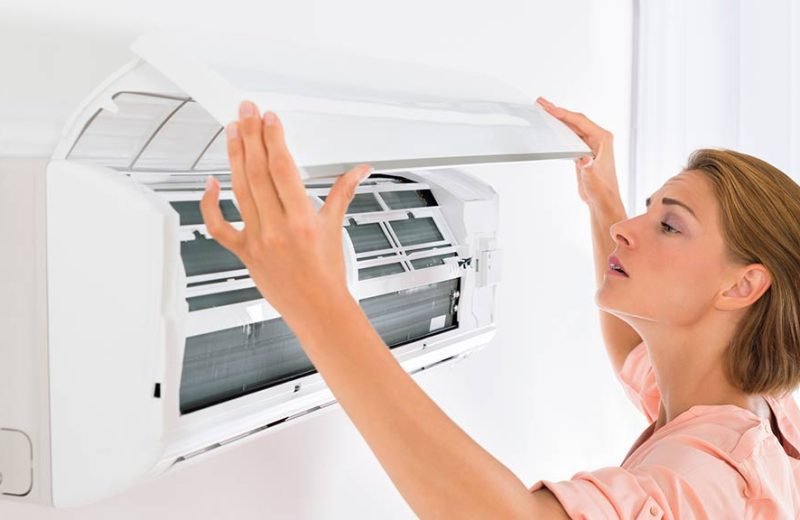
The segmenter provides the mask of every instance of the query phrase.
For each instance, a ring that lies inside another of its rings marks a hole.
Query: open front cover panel
[[[112,93],[113,105],[91,115],[68,155],[74,159],[89,160],[123,170],[183,172],[220,170],[227,166],[222,125],[236,119],[238,103],[247,98],[257,102],[261,108],[276,111],[283,119],[289,144],[304,175],[312,177],[336,175],[360,162],[368,162],[377,169],[385,170],[574,157],[589,151],[576,135],[534,103],[492,78],[412,66],[406,74],[401,67],[388,76],[384,60],[369,60],[368,65],[359,65],[361,57],[340,59],[342,69],[331,75],[324,74],[332,63],[315,52],[305,51],[303,60],[287,61],[296,51],[268,49],[255,61],[246,64],[222,57],[219,40],[210,49],[188,48],[169,39],[144,37],[132,47],[140,55],[167,80],[185,90],[185,97],[133,88]],[[372,79],[359,82],[354,80],[364,75]]]

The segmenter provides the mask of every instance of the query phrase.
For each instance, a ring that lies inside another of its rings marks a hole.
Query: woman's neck
[[[641,334],[648,349],[662,398],[661,408],[656,423],[658,429],[695,405],[714,405],[731,404],[751,411],[760,416],[770,418],[769,407],[761,396],[749,395],[732,385],[726,376],[725,369],[725,354],[733,331],[732,327],[727,335],[719,332],[727,327],[709,327],[708,323],[694,331],[679,333],[671,329],[668,334],[645,333]]]

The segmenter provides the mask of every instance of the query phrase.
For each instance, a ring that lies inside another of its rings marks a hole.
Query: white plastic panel
[[[364,57],[233,35],[214,35],[184,32],[170,35],[152,33],[140,37],[131,48],[208,111],[222,125],[236,119],[240,100],[249,99],[281,116],[296,160],[309,176],[333,175],[364,161],[381,170],[574,157],[589,151],[580,139],[526,96],[495,79],[478,75]]]
[[[50,434],[47,327],[45,216],[45,170],[48,162],[36,159],[0,159],[0,236],[4,245],[0,257],[0,360],[0,379],[2,386],[0,397],[0,428],[24,433],[4,434],[0,442],[0,460],[0,493],[0,497],[39,502],[50,500]],[[16,469],[9,469],[9,450],[12,458],[10,462]],[[23,444],[21,436],[29,438]],[[31,452],[36,456],[30,460]],[[25,493],[24,498],[16,496]]]
[[[123,174],[107,168],[68,161],[52,161],[47,170],[47,226],[48,294],[53,503],[61,507],[90,502],[126,489],[153,469],[162,454],[167,400],[154,397],[155,383],[162,383],[165,399],[173,394],[172,382],[164,375],[167,354],[182,351],[185,302],[177,300],[185,282],[180,264],[177,230],[179,218],[165,200]]]

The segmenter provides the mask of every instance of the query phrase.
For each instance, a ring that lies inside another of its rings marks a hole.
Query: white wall
[[[690,152],[697,148],[718,147],[734,149],[766,160],[800,182],[800,3],[795,0],[705,0],[701,2],[686,0],[665,1],[641,1],[641,34],[637,129],[635,208],[638,212],[644,211],[644,201],[670,177],[678,173],[685,164]]]
[[[152,26],[220,26],[226,30],[267,31],[275,38],[324,42],[362,53],[491,73],[531,93],[583,111],[616,133],[623,191],[627,185],[632,7],[630,1],[576,0],[565,2],[514,0],[483,2],[407,0],[393,3],[360,1],[323,2],[262,0],[257,6],[245,0],[226,0],[224,12],[217,3],[175,3],[147,0],[110,6],[111,2],[21,2],[14,6],[6,0],[0,10],[0,62],[7,67],[0,82],[0,155],[48,154],[72,108],[101,80],[131,57],[125,46],[140,32]],[[572,162],[557,162],[472,169],[495,186],[501,197],[501,238],[504,248],[504,281],[499,290],[497,340],[461,363],[415,376],[419,384],[471,435],[530,485],[537,479],[567,479],[578,471],[619,464],[645,423],[628,404],[616,382],[603,350],[594,300],[594,281],[588,213],[578,198]],[[256,439],[246,445],[86,508],[61,511],[0,501],[0,517],[27,520],[178,518],[210,519],[225,518],[411,518],[411,512],[343,412],[338,409]]]

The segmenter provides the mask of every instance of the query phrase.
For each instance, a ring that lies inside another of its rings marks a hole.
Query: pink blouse
[[[628,355],[618,376],[629,396],[652,424],[642,433],[620,466],[575,474],[571,480],[559,482],[539,481],[530,488],[531,492],[546,487],[554,494],[572,519],[740,519],[800,519],[800,408],[790,393],[781,398],[765,397],[778,423],[780,438],[772,432],[770,421],[736,405],[694,405],[653,433],[661,399],[646,347],[641,343]]]

